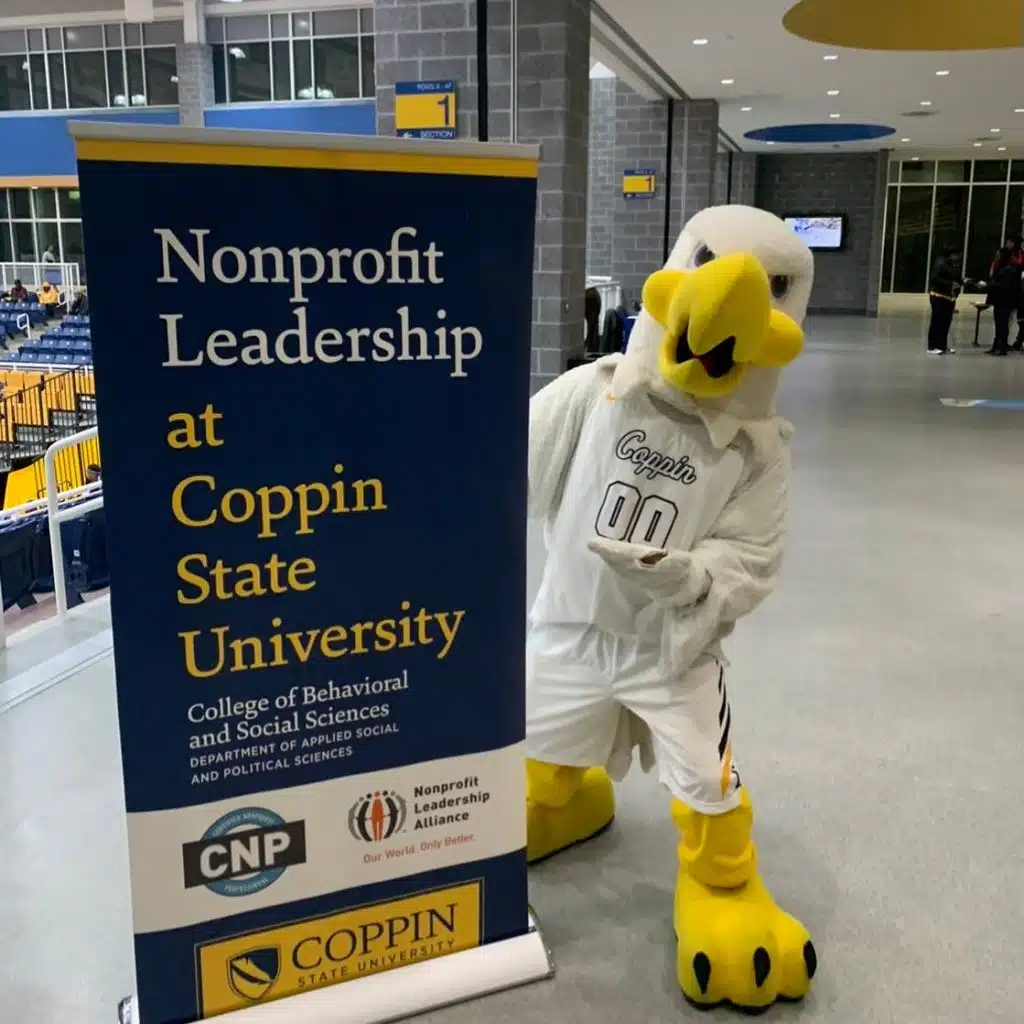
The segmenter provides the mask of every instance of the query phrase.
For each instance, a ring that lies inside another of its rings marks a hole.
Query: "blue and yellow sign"
[[[395,123],[397,136],[406,138],[456,139],[456,85],[451,79],[442,81],[398,82],[395,87]]]
[[[656,172],[652,169],[633,169],[625,171],[623,175],[622,188],[623,197],[627,199],[650,198],[655,194],[656,186]]]
[[[272,134],[92,124],[75,127],[87,252],[110,558],[115,668],[128,825],[139,1015],[146,1024],[181,1024],[518,935],[528,930],[523,772],[527,441],[535,211],[538,156],[535,148],[315,137],[298,147],[283,148]],[[500,240],[500,274],[490,257]]]

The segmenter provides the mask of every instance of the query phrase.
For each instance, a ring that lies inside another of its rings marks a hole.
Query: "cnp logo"
[[[348,820],[349,831],[355,839],[370,843],[382,842],[391,838],[403,828],[407,817],[406,801],[399,795],[391,791],[382,790],[368,794],[357,801],[349,811]]]
[[[288,867],[304,863],[306,859],[305,825],[304,821],[288,822],[272,811],[252,807],[235,810],[223,816],[208,828],[201,840],[183,845],[184,884],[186,889],[204,886],[218,895],[235,897],[249,895],[263,890],[277,881]]]
[[[252,1002],[262,999],[270,992],[280,976],[281,960],[279,947],[273,946],[249,950],[232,957],[227,964],[228,983],[231,990],[241,999]]]

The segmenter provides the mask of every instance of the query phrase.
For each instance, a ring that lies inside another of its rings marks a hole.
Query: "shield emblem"
[[[238,954],[229,960],[227,966],[229,986],[234,993],[246,1001],[255,1002],[265,997],[271,990],[279,977],[281,965],[280,947],[261,947]]]

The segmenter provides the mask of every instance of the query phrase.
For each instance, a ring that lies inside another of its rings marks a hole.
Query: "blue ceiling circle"
[[[877,124],[845,123],[811,123],[801,124],[779,125],[755,129],[745,133],[744,137],[752,141],[798,144],[823,144],[862,141],[879,139],[895,134],[896,128]]]

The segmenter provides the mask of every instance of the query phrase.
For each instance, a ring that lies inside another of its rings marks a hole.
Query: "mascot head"
[[[778,372],[798,356],[803,346],[802,327],[813,280],[813,258],[808,248],[782,220],[763,210],[742,206],[711,207],[694,216],[684,228],[664,269],[650,276],[643,289],[643,311],[633,331],[626,357],[652,392],[668,400],[727,412],[740,419],[758,419],[773,415]]]

